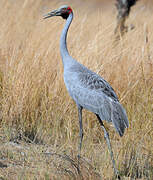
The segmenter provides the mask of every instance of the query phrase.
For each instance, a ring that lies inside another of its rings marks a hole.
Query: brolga
[[[60,16],[67,21],[62,32],[60,42],[60,51],[64,68],[64,81],[69,94],[75,102],[77,106],[78,110],[80,133],[80,135],[78,159],[78,161],[80,157],[83,137],[82,113],[82,108],[84,108],[94,113],[97,117],[101,127],[103,129],[105,138],[107,143],[113,165],[114,172],[118,178],[119,174],[115,164],[115,160],[114,159],[108,132],[106,130],[102,121],[105,120],[108,122],[112,122],[116,130],[120,136],[123,136],[125,130],[129,125],[128,119],[125,110],[119,102],[118,98],[112,87],[111,87],[107,81],[106,81],[100,76],[94,72],[93,72],[78,62],[70,56],[67,47],[67,33],[73,18],[73,12],[70,6],[64,5],[59,8],[59,9],[52,11],[44,16],[44,19],[49,18],[55,16]]]

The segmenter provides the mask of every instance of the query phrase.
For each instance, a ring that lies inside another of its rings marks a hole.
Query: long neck
[[[66,38],[67,40],[67,33],[73,18],[73,11],[68,17],[66,21],[66,23],[62,32],[60,40],[60,52],[62,57],[63,65],[67,62],[64,61],[66,61],[66,57],[69,56],[69,51],[68,53]]]

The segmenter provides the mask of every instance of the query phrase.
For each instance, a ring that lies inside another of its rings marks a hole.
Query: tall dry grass
[[[42,20],[42,15],[47,12],[58,7],[66,2],[57,1],[25,0],[21,1],[1,0],[0,5],[0,93],[1,104],[0,102],[1,133],[9,140],[24,140],[31,142],[46,144],[54,147],[54,151],[71,155],[76,159],[78,141],[76,141],[79,131],[76,106],[67,93],[62,77],[63,69],[59,49],[59,39],[61,31],[64,25],[64,20],[57,17],[46,20]],[[152,179],[153,175],[153,166],[152,162],[153,158],[153,88],[153,22],[152,7],[147,5],[143,1],[139,2],[132,12],[127,22],[135,24],[135,29],[127,33],[119,42],[115,43],[113,34],[115,26],[115,9],[113,4],[109,3],[109,7],[106,3],[97,6],[91,1],[66,1],[73,7],[75,16],[68,35],[68,47],[71,55],[80,62],[89,68],[103,76],[114,88],[126,110],[130,121],[130,126],[123,138],[119,138],[119,136],[109,124],[104,123],[109,131],[115,157],[120,173],[123,177],[146,179]],[[95,170],[100,175],[102,179],[109,179],[113,176],[113,172],[107,147],[101,130],[95,116],[91,112],[84,111],[83,116],[84,136],[82,152],[82,156],[87,159]],[[39,167],[42,174],[41,178],[57,179],[62,175],[57,174],[53,171],[49,172]],[[82,174],[85,179],[98,179],[99,176],[85,170],[82,165]],[[66,173],[62,176],[66,179],[72,179],[71,173]],[[39,156],[38,161],[44,161]],[[73,178],[78,178],[74,172]],[[27,174],[27,180],[31,176]]]

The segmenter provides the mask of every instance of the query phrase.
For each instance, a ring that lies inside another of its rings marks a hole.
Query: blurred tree
[[[115,34],[123,36],[121,35],[124,35],[125,31],[126,33],[128,29],[125,25],[126,18],[127,18],[130,12],[132,6],[135,5],[138,0],[115,0],[117,1],[116,4],[115,4],[118,11],[117,20],[117,24],[115,30]]]

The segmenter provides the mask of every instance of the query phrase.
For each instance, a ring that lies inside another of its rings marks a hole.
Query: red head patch
[[[73,13],[72,12],[72,10],[70,6],[67,8],[69,14]]]

